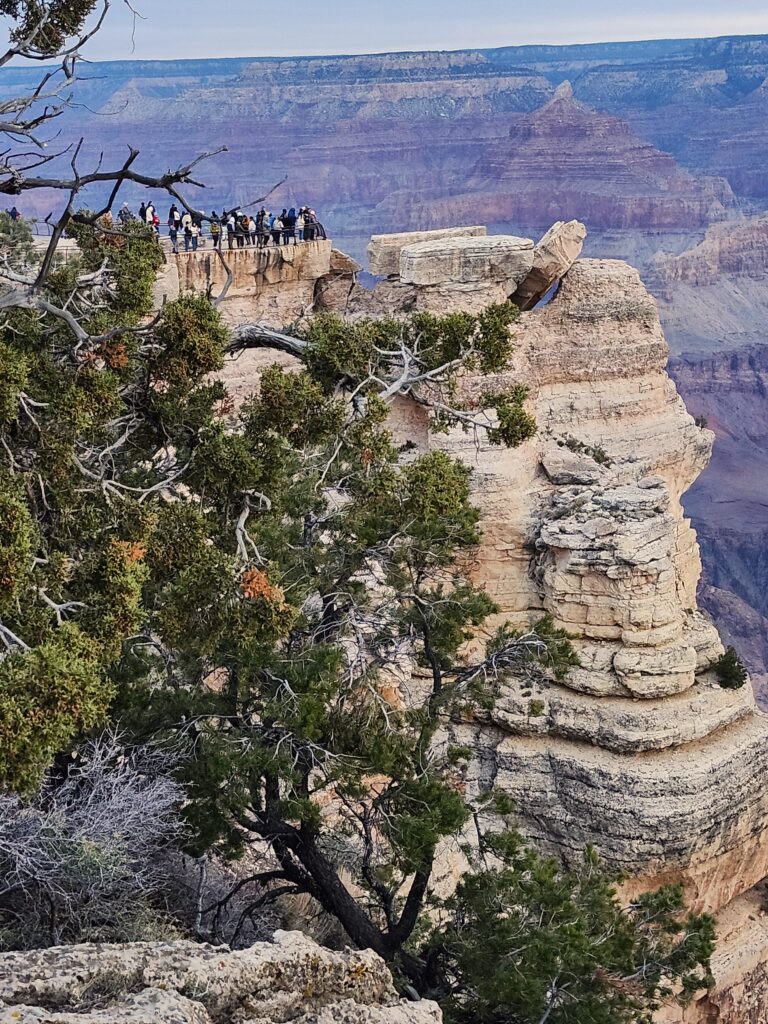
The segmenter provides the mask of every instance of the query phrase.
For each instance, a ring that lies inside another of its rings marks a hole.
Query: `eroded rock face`
[[[484,446],[459,431],[429,441],[463,458],[474,468],[474,498],[482,510],[484,537],[474,569],[501,609],[499,618],[525,625],[548,613],[573,636],[582,664],[562,683],[506,690],[488,722],[460,726],[458,741],[478,751],[468,784],[480,790],[495,784],[514,797],[524,829],[541,845],[572,862],[589,842],[599,848],[608,863],[635,876],[637,888],[663,881],[683,881],[693,905],[715,911],[757,883],[768,871],[768,796],[759,780],[768,759],[768,720],[757,711],[749,688],[730,693],[719,688],[710,667],[723,649],[716,631],[696,606],[696,589],[701,569],[697,542],[679,501],[709,459],[713,435],[695,425],[665,371],[667,350],[655,306],[634,269],[617,261],[576,261],[549,305],[522,315],[511,369],[490,381],[466,380],[463,395],[470,403],[488,386],[497,391],[514,382],[527,383],[539,433],[515,451]]]
[[[399,1000],[386,964],[370,950],[336,953],[322,947],[298,932],[277,932],[274,943],[260,943],[242,952],[188,942],[83,945],[0,955],[0,1023],[5,1024],[189,1024],[267,1024],[291,1022],[298,1024],[440,1024],[441,1016],[436,1004],[426,1001],[414,1003]]]
[[[172,299],[181,294],[209,292],[215,297],[221,294],[227,284],[227,267],[231,271],[232,280],[219,310],[227,323],[234,326],[245,321],[262,320],[277,327],[289,324],[302,314],[313,309],[318,282],[333,282],[342,277],[353,275],[356,264],[343,254],[334,252],[330,240],[318,240],[294,245],[262,248],[247,247],[230,251],[225,248],[220,257],[212,250],[203,249],[196,253],[167,254],[167,263],[155,288],[156,305],[160,306],[163,296]]]

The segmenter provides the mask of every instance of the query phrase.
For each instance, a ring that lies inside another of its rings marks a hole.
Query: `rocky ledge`
[[[243,952],[183,941],[111,945],[82,945],[0,955],[0,1024],[274,1024],[440,1024],[442,1018],[437,1004],[427,1001],[409,1002],[398,999],[387,965],[370,950],[337,953],[321,947],[299,932],[277,932],[273,943],[259,943]]]

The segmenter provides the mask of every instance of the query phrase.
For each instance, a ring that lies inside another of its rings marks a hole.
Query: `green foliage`
[[[157,381],[176,391],[189,391],[198,386],[206,375],[223,367],[223,353],[229,337],[228,331],[208,299],[201,295],[182,296],[166,306],[162,320],[157,330],[158,354],[151,364],[152,371]]]
[[[34,787],[56,753],[63,749],[75,733],[90,729],[104,722],[114,690],[102,677],[96,645],[73,624],[66,624],[32,651],[16,651],[0,662],[0,787],[23,793]]]
[[[0,730],[3,740],[0,786],[26,790],[75,735],[104,721],[116,689],[110,675],[122,658],[124,642],[148,625],[145,594],[154,584],[153,573],[179,571],[179,554],[170,555],[163,537],[173,516],[156,486],[167,473],[161,454],[173,450],[189,458],[202,430],[212,422],[216,391],[200,382],[207,371],[220,365],[227,335],[215,311],[201,298],[170,304],[144,349],[145,337],[132,331],[151,312],[152,284],[163,257],[155,239],[140,225],[92,227],[76,223],[70,228],[83,254],[52,273],[45,296],[54,304],[67,305],[76,292],[78,274],[106,266],[111,288],[87,295],[83,324],[88,331],[107,335],[90,347],[78,345],[62,319],[15,308],[2,313],[0,355],[4,370],[0,384],[0,652]],[[167,380],[164,395],[151,369],[151,361],[163,366],[176,389],[172,400]],[[187,528],[183,538],[188,550],[210,539]],[[8,224],[0,217],[0,247],[11,246]],[[27,240],[28,228],[16,231],[16,242]]]
[[[515,384],[507,392],[492,392],[485,395],[483,404],[487,407],[495,409],[498,419],[498,425],[489,432],[489,439],[492,444],[516,447],[536,434],[536,423],[532,415],[525,410],[524,403],[530,391],[523,385]]]
[[[18,482],[0,471],[0,610],[9,605],[22,590],[29,577],[35,533],[35,526],[22,490]]]
[[[571,872],[560,867],[556,861],[539,856],[513,831],[487,838],[487,849],[497,857],[500,866],[464,876],[444,910],[448,920],[434,929],[431,940],[431,965],[437,976],[453,981],[443,1000],[448,1021],[487,1024],[506,1021],[528,1024],[546,1019],[554,1024],[649,1024],[660,1000],[678,998],[682,1003],[713,983],[708,963],[714,947],[714,919],[685,913],[681,887],[669,886],[641,897],[625,910],[618,899],[612,878],[604,871],[594,851],[587,850],[582,863]]]
[[[306,361],[312,375],[331,391],[344,378],[356,384],[384,371],[396,356],[401,345],[416,354],[426,371],[434,371],[444,366],[464,362],[466,367],[484,373],[496,373],[505,370],[511,351],[511,327],[519,317],[519,310],[510,302],[489,307],[480,314],[452,313],[441,317],[428,312],[416,313],[404,322],[386,318],[378,320],[366,319],[348,323],[334,315],[326,314],[314,318],[304,330],[303,337],[309,345]]]
[[[478,316],[420,314],[404,322],[315,318],[305,330],[305,367],[296,374],[272,367],[263,374],[259,393],[236,414],[222,385],[208,380],[221,367],[229,336],[215,310],[203,296],[183,297],[150,323],[152,281],[163,255],[144,225],[86,224],[76,218],[70,226],[82,256],[55,270],[46,288],[51,304],[64,306],[75,293],[88,339],[78,338],[61,317],[21,309],[4,314],[2,342],[11,368],[0,392],[3,485],[0,507],[0,626],[5,655],[0,662],[0,786],[30,791],[52,759],[112,714],[139,740],[187,741],[181,766],[188,850],[238,856],[255,837],[269,844],[288,880],[318,895],[354,942],[400,960],[431,893],[432,864],[441,841],[460,832],[471,813],[457,771],[467,752],[432,742],[443,722],[489,704],[495,680],[504,673],[555,674],[574,662],[566,636],[546,622],[523,636],[502,628],[479,661],[468,660],[467,642],[482,647],[484,621],[497,607],[463,575],[480,537],[478,512],[471,500],[469,468],[439,451],[403,458],[386,427],[391,399],[404,393],[431,404],[438,427],[472,420],[456,402],[460,371],[502,372],[508,360],[515,309],[506,303]],[[493,442],[517,445],[535,430],[523,408],[526,390],[513,385],[492,397],[498,416]],[[405,702],[393,689],[392,679],[414,673],[417,693]],[[339,864],[345,864],[364,900],[345,899]],[[90,288],[81,277],[106,265],[109,288]],[[321,810],[330,803],[340,808],[331,820]]]
[[[725,689],[739,689],[748,682],[748,674],[735,649],[730,645],[726,651],[715,663],[713,667],[717,676],[719,684]]]
[[[598,445],[589,445],[571,436],[567,436],[563,439],[558,441],[559,446],[568,448],[572,452],[586,455],[591,458],[600,465],[608,467],[612,466],[612,461],[603,448]]]
[[[61,48],[68,38],[75,36],[80,32],[87,17],[95,10],[97,0],[49,0],[45,3],[41,0],[0,0],[0,14],[11,18],[15,23],[12,33],[13,41],[20,42],[32,38],[31,49],[42,54],[53,55]]]

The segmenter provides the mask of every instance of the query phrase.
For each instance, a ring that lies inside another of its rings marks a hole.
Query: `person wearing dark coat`
[[[297,216],[296,209],[292,207],[283,218],[284,228],[284,244],[289,244],[291,241],[296,244],[296,230]]]
[[[317,218],[313,210],[306,208],[304,216],[304,241],[314,241],[316,237],[320,237],[316,234],[318,225]]]

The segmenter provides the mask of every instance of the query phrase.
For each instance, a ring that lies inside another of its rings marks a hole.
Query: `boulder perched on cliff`
[[[587,233],[585,225],[575,219],[568,222],[558,221],[547,231],[536,246],[534,252],[533,267],[528,275],[511,297],[521,310],[531,310],[546,294],[552,286],[566,274],[580,256]]]
[[[510,292],[527,277],[533,266],[534,244],[532,240],[510,235],[496,235],[487,237],[453,238],[421,241],[403,248],[400,261],[400,278],[403,283],[419,286],[448,285],[483,285],[498,283],[508,286]]]
[[[400,273],[401,252],[405,246],[426,241],[437,241],[458,237],[481,237],[487,235],[487,227],[478,225],[466,227],[453,227],[433,230],[372,235],[367,251],[367,255],[371,274],[384,277],[399,277]]]
[[[409,1002],[398,999],[387,965],[371,950],[332,952],[297,932],[277,932],[274,943],[259,943],[241,952],[187,941],[104,945],[90,944],[0,955],[0,1024],[173,1024],[265,1024],[293,1022],[304,1024],[440,1024],[441,1015],[437,1005],[429,1001]]]

